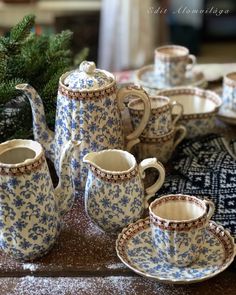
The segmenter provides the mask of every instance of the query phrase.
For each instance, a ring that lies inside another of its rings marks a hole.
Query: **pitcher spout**
[[[59,216],[63,216],[71,208],[74,202],[75,194],[74,196],[73,182],[72,178],[73,178],[71,159],[73,158],[74,150],[80,146],[81,142],[69,140],[65,145],[62,151],[61,158],[60,157],[59,178],[59,183],[55,190],[55,195],[58,201]]]
[[[33,131],[35,140],[39,142],[44,148],[47,157],[53,162],[54,162],[54,134],[48,127],[46,123],[46,120],[45,113],[42,101],[39,95],[35,89],[31,86],[28,84],[18,84],[17,86],[16,84],[16,89],[24,92],[24,93],[27,97],[30,103],[32,111],[33,121]]]
[[[133,170],[136,164],[136,161],[133,155],[126,151],[121,150],[117,149],[106,149],[108,150],[104,150],[97,152],[91,152],[87,154],[83,157],[83,162],[90,166],[90,168],[93,172],[94,169],[102,173],[108,173],[106,172],[112,173],[115,175],[121,173],[128,173],[128,172]]]
[[[83,162],[91,165],[95,165],[96,166],[94,162],[95,158],[96,160],[97,152],[90,152],[86,154],[83,158]]]

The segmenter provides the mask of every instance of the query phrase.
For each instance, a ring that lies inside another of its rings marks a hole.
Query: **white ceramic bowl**
[[[215,118],[217,114],[222,103],[222,101],[218,94],[212,91],[191,87],[177,87],[171,89],[161,90],[156,92],[157,95],[161,95],[169,97],[171,101],[176,101],[182,104],[184,109],[183,117],[178,122],[183,125],[187,128],[187,137],[189,138],[197,136],[206,134],[212,132],[215,125]]]

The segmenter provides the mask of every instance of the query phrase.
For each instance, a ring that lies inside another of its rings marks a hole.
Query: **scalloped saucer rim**
[[[135,80],[139,85],[144,87],[156,89],[158,90],[168,88],[179,87],[184,86],[188,87],[190,86],[195,87],[206,88],[208,83],[204,76],[203,72],[196,72],[192,71],[192,77],[186,78],[186,79],[185,83],[182,84],[177,86],[163,85],[159,85],[155,82],[146,81],[142,79],[142,75],[145,73],[149,72],[153,73],[154,64],[153,66],[153,64],[142,67],[135,72]],[[194,79],[195,77],[195,81]]]
[[[236,254],[236,245],[234,242],[234,238],[230,235],[229,231],[225,229],[220,225],[213,221],[210,221],[208,228],[208,233],[211,229],[212,231],[211,226],[215,227],[215,239],[217,238],[219,241],[219,243],[222,247],[222,252],[227,253],[225,247],[221,241],[220,243],[220,232],[217,233],[217,229],[221,229],[221,234],[226,234],[228,238],[232,244],[232,252],[227,260],[221,263],[216,270],[209,274],[201,277],[195,277],[186,279],[186,278],[175,279],[172,277],[167,278],[161,277],[157,275],[154,275],[144,270],[140,269],[132,263],[128,256],[127,251],[125,251],[127,258],[123,257],[123,256],[120,252],[120,248],[125,249],[123,244],[122,248],[120,245],[123,236],[128,239],[128,235],[134,231],[134,235],[147,232],[151,232],[150,225],[149,217],[146,218],[139,220],[129,225],[125,228],[122,231],[118,236],[116,243],[116,251],[119,258],[125,265],[136,273],[142,276],[157,280],[158,281],[169,284],[189,284],[204,281],[213,277],[219,274],[225,270],[233,261]],[[191,266],[184,268],[182,267],[172,266],[182,271],[179,272],[182,273],[183,269],[188,268],[194,270],[193,266],[198,262],[194,262]],[[153,246],[149,244],[149,246],[153,252]],[[151,236],[148,238],[151,239]],[[212,247],[207,248],[211,249]],[[204,268],[207,269],[207,266]],[[142,248],[142,244],[140,247]]]

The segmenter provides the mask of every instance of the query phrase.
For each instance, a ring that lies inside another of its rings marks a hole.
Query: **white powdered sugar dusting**
[[[42,278],[30,276],[27,276],[23,278],[0,278],[0,294],[3,295],[81,295],[144,295],[203,295],[211,295],[214,288],[215,292],[215,295],[224,294],[235,294],[234,282],[235,278],[233,274],[231,275],[228,274],[221,278],[221,282],[216,279],[211,280],[211,286],[208,281],[200,284],[176,286],[177,285],[167,285],[150,279],[137,276],[131,277],[116,276],[106,277],[86,277],[68,278],[64,277],[56,278]]]
[[[37,264],[29,263],[24,263],[23,262],[22,267],[24,270],[36,271],[38,268]]]

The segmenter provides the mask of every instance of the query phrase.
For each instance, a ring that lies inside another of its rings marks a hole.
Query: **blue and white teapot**
[[[93,62],[83,61],[78,69],[64,74],[60,77],[57,101],[57,109],[56,118],[55,135],[48,128],[46,124],[44,109],[41,99],[35,90],[30,85],[24,84],[17,85],[16,88],[24,91],[30,101],[33,115],[34,135],[35,139],[42,144],[46,151],[46,155],[54,162],[57,174],[59,170],[59,161],[62,149],[66,142],[70,140],[81,141],[80,150],[74,153],[71,162],[75,192],[84,189],[88,170],[82,160],[84,156],[89,152],[113,148],[130,150],[133,145],[139,142],[138,138],[144,129],[148,121],[151,107],[148,96],[142,88],[128,86],[117,90],[115,78],[112,74],[104,70],[98,70]],[[145,111],[139,126],[132,133],[125,137],[123,129],[123,124],[121,116],[121,112],[125,107],[123,100],[130,95],[134,95],[142,99],[145,107]],[[124,141],[127,140],[127,145]]]

